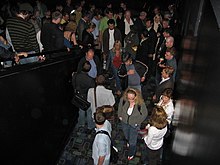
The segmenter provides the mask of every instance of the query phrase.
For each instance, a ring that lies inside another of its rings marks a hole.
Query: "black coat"
[[[89,88],[93,88],[95,87],[95,83],[94,79],[90,77],[87,73],[83,72],[79,72],[81,73],[75,73],[72,78],[72,82],[73,88],[78,90],[81,93],[84,98],[87,98],[87,95]]]
[[[168,79],[170,80],[165,81],[157,86],[155,93],[156,97],[156,102],[159,102],[160,97],[162,94],[164,90],[169,88],[174,89],[174,83],[172,78]]]
[[[44,51],[49,51],[63,49],[64,47],[64,35],[63,31],[59,28],[59,25],[52,23],[46,23],[45,25],[44,23],[41,33],[41,42],[43,45]]]

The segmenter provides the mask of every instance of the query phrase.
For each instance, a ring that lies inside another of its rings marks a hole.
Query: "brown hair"
[[[170,88],[168,88],[164,90],[162,94],[163,96],[167,96],[168,98],[172,98],[173,90]]]
[[[171,55],[174,56],[176,55],[176,49],[173,47],[169,48],[167,48],[166,52],[170,52]]]
[[[106,119],[104,113],[100,112],[95,112],[94,115],[94,119],[96,124],[100,125],[104,124],[104,123]]]
[[[169,75],[170,78],[173,74],[174,70],[174,68],[170,66],[165,66],[167,67],[163,68],[164,72]]]
[[[141,105],[145,102],[144,101],[139,90],[137,89],[131,88],[127,88],[124,93],[123,95],[123,99],[126,100],[128,100],[127,95],[129,94],[133,94],[135,97],[135,104]]]
[[[164,128],[167,124],[167,115],[164,109],[162,108],[164,107],[159,106],[155,106],[157,107],[154,107],[151,115],[149,121],[150,125],[155,127],[159,129],[160,129]]]

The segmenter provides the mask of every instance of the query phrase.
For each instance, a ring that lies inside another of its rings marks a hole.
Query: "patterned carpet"
[[[70,136],[67,144],[64,149],[62,154],[57,165],[93,165],[92,152],[92,146],[94,138],[95,132],[95,131],[88,133],[87,129],[83,127],[78,127],[80,128],[75,127]],[[133,160],[128,161],[127,157],[128,151],[121,126],[121,125],[118,118],[117,117],[117,109],[114,113],[114,115],[113,120],[110,120],[112,127],[113,131],[112,132],[112,137],[115,145],[119,151],[119,159],[117,163],[117,165],[139,165],[143,164],[141,161],[141,155],[143,155],[145,144],[143,140],[142,141],[141,136],[138,137],[137,148],[136,154]],[[165,165],[166,160],[169,160],[170,146],[170,141],[169,141],[164,149],[163,156],[163,165]],[[149,101],[150,100],[146,99],[146,105],[148,105]],[[116,97],[116,105],[119,100],[120,99]],[[149,107],[148,110],[149,112]]]

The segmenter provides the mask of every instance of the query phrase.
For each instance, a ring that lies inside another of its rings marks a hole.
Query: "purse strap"
[[[101,130],[97,132],[95,136],[98,134],[104,134],[108,136],[111,142],[111,146],[113,146],[112,140],[108,132],[104,130]]]
[[[95,104],[95,108],[97,108],[97,103],[96,90],[96,85],[94,88],[94,96]]]

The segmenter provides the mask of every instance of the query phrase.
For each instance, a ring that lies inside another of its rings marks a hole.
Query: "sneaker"
[[[128,156],[128,160],[132,160],[134,157],[135,156]]]

